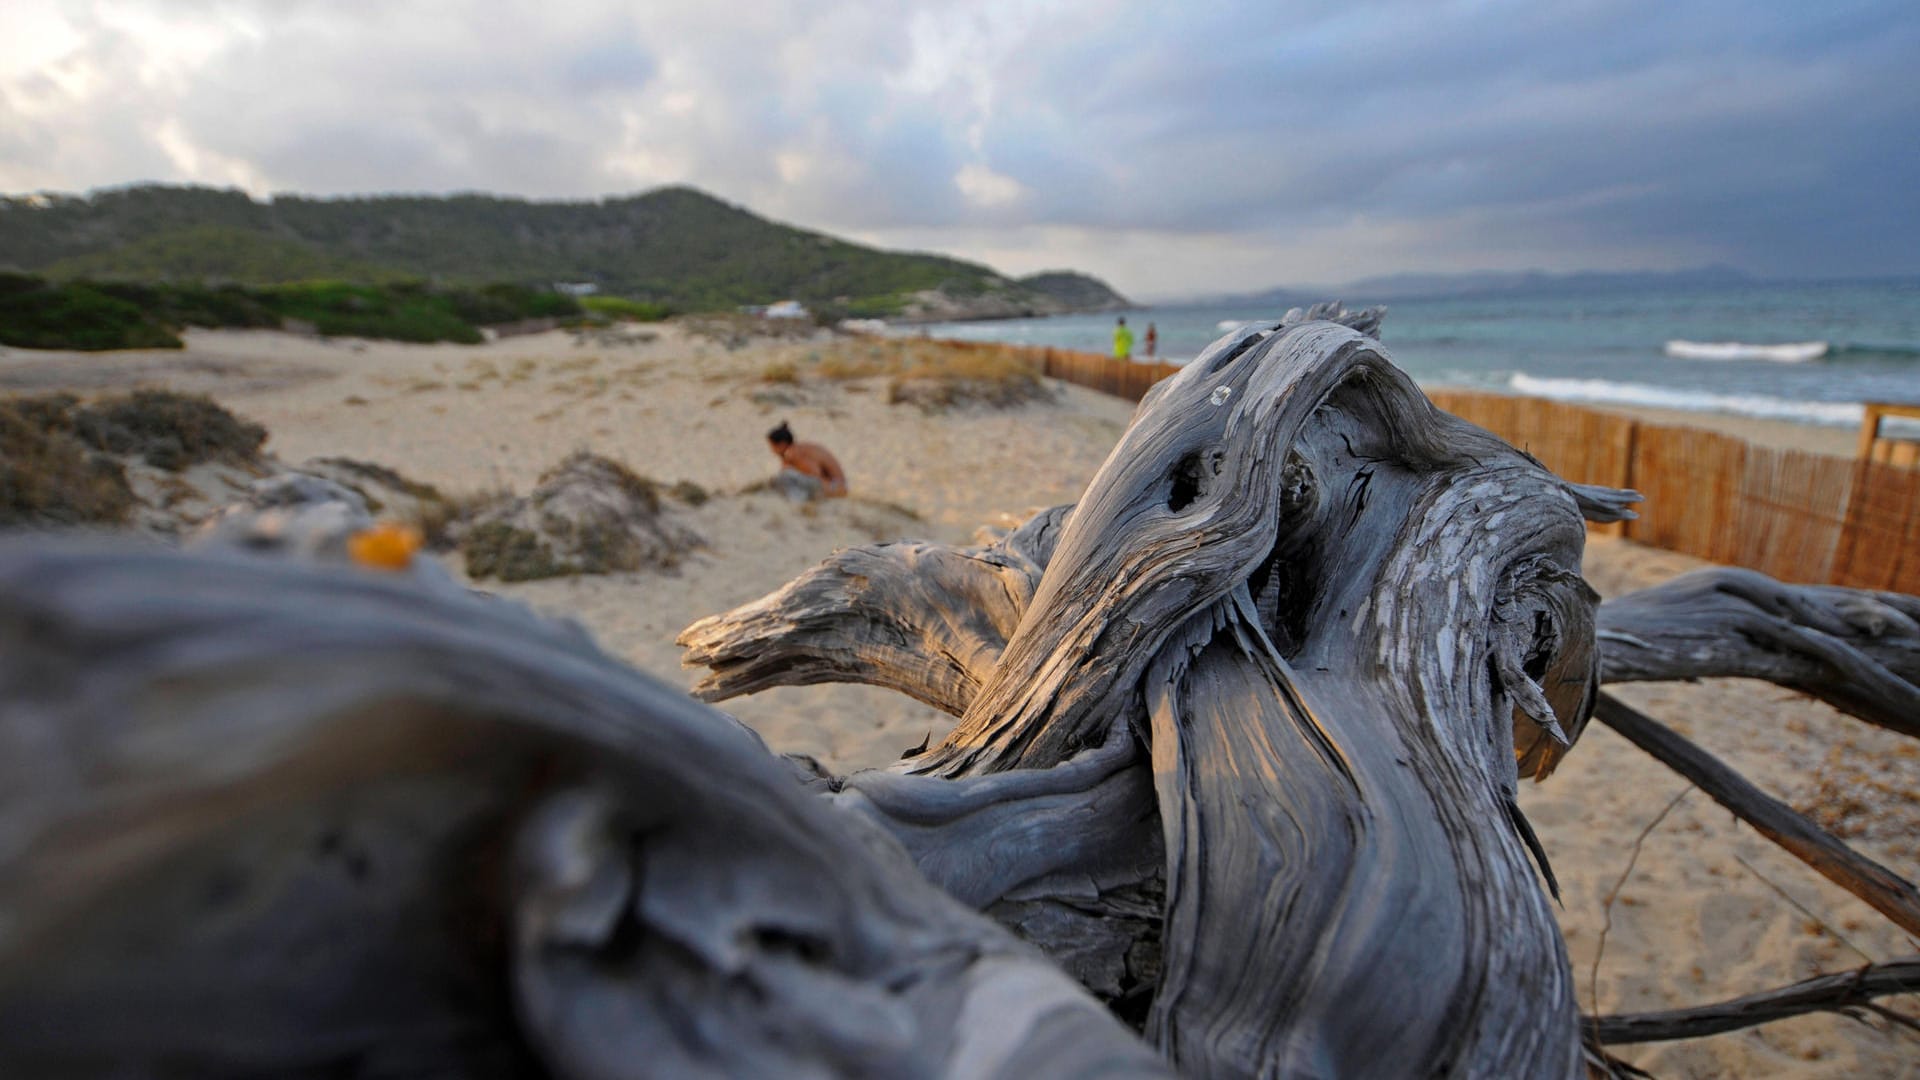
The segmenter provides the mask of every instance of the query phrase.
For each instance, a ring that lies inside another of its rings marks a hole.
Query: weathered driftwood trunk
[[[1165,864],[1162,962],[1145,1030],[1184,1072],[1252,1075],[1567,1074],[1578,1068],[1578,1029],[1563,946],[1528,855],[1532,839],[1513,801],[1517,752],[1527,773],[1547,771],[1586,718],[1596,681],[1591,594],[1579,577],[1583,508],[1604,520],[1621,512],[1621,494],[1570,487],[1487,433],[1436,411],[1365,333],[1330,321],[1306,320],[1229,337],[1154,391],[1083,498],[986,550],[961,553],[898,545],[841,554],[779,595],[688,629],[689,661],[713,665],[707,697],[834,673],[893,686],[962,715],[952,735],[902,768],[941,779],[1046,775],[1088,748],[1127,739],[1148,746]],[[1078,881],[1056,830],[1034,825],[1020,842],[990,850],[1053,852],[1049,876],[1020,886],[1026,902],[1108,914],[1154,892],[1154,882],[1116,875],[1113,849]],[[1088,975],[1082,926],[1015,925]],[[1121,934],[1105,966],[1140,979],[1139,938]],[[967,883],[935,869],[935,881],[965,895]],[[1133,850],[1153,850],[1144,819]]]
[[[0,547],[0,1075],[528,1075],[544,1069],[566,1077],[801,1075],[1156,1075],[1164,1068],[1145,1046],[1045,958],[928,884],[897,844],[823,803],[745,727],[607,658],[577,633],[497,601],[356,571],[236,555],[187,556],[67,542]]]

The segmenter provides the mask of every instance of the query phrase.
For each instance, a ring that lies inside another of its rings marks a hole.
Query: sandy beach
[[[466,347],[323,341],[265,332],[191,332],[185,351],[86,355],[0,350],[0,392],[99,391],[149,385],[206,393],[271,432],[267,450],[290,464],[328,455],[374,461],[451,493],[526,489],[569,452],[588,448],[663,482],[689,481],[721,496],[688,511],[684,522],[707,541],[677,569],[484,587],[584,623],[609,651],[680,687],[692,684],[672,637],[691,621],[764,595],[840,546],[908,535],[952,543],[1078,496],[1126,425],[1130,403],[1060,384],[1054,403],[933,413],[888,401],[884,379],[815,378],[821,363],[876,346],[840,338],[728,346],[669,323],[623,338],[554,332]],[[1920,950],[1882,917],[1787,856],[1632,745],[1595,723],[1555,776],[1521,795],[1563,886],[1561,918],[1585,1010],[1609,1012],[1661,1009],[1713,1001]],[[1618,695],[1705,746],[1773,795],[1838,823],[1850,842],[1911,880],[1920,870],[1920,747],[1773,685],[1725,680],[1617,689]],[[1621,1057],[1662,1077],[1920,1076],[1920,1034],[1821,1014],[1709,1039],[1620,1049]],[[853,686],[778,690],[725,705],[779,750],[812,753],[836,771],[884,765],[952,720],[898,694]],[[773,471],[763,432],[781,421],[840,456],[856,497],[802,508],[770,495],[735,495]],[[1619,540],[1590,540],[1585,575],[1604,596],[1645,588],[1702,563]],[[1632,409],[1662,423],[1692,423],[1763,442],[1827,453],[1851,453],[1853,431]],[[1678,796],[1680,800],[1638,846],[1635,838]]]

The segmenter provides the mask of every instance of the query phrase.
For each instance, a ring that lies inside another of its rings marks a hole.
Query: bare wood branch
[[[1887,868],[1857,852],[1784,803],[1770,797],[1700,747],[1611,695],[1601,694],[1594,716],[1688,779],[1751,826],[1839,886],[1854,894],[1910,933],[1920,933],[1920,890]]]
[[[893,688],[953,715],[961,715],[991,671],[1032,596],[1069,505],[1041,512],[1010,534],[989,546],[963,549],[923,542],[884,543],[844,549],[768,596],[725,613],[698,620],[679,634],[684,664],[712,669],[691,691],[702,700],[717,701],[778,686],[855,681]]]
[[[1786,585],[1753,571],[1721,567],[1684,574],[1663,585],[1606,601],[1598,611],[1604,682],[1623,682],[1727,676],[1758,678],[1809,693],[1854,716],[1907,735],[1920,736],[1920,597],[1835,587]]]
[[[1855,971],[1819,976],[1785,986],[1706,1005],[1670,1010],[1583,1018],[1583,1023],[1602,1044],[1627,1044],[1698,1038],[1732,1031],[1819,1011],[1846,1012],[1888,995],[1920,993],[1920,957],[1910,957],[1865,966]]]

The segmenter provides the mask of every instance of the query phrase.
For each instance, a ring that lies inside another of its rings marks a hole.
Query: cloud
[[[1920,149],[1911,135],[1920,86],[1909,74],[1920,31],[1904,0],[1758,8],[1729,1],[1432,4],[1427,2],[1166,5],[1014,1],[896,4],[598,0],[535,6],[480,0],[392,4],[339,0],[14,0],[0,57],[0,189],[69,189],[159,179],[318,193],[478,190],[577,199],[683,182],[811,227],[984,259],[1011,271],[1075,264],[1144,294],[1324,281],[1398,269],[1673,266],[1718,260],[1783,275],[1920,272]]]

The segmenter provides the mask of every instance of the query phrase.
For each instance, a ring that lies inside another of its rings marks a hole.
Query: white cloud
[[[971,203],[984,208],[994,208],[1008,206],[1020,200],[1026,191],[1019,182],[1009,177],[995,172],[987,166],[975,163],[963,166],[954,176],[954,184]]]
[[[1208,5],[983,0],[894,4],[589,0],[529,7],[497,0],[9,0],[0,42],[0,189],[81,188],[154,179],[312,192],[493,190],[538,197],[592,197],[682,181],[798,224],[986,259],[1011,272],[1076,264],[1142,293],[1324,281],[1394,269],[1615,266],[1723,258],[1764,269],[1913,270],[1920,242],[1910,205],[1920,171],[1907,131],[1920,108],[1920,82],[1907,75],[1920,27],[1892,4],[1734,12],[1730,0],[1676,6],[1652,0],[1546,9],[1512,0],[1461,8],[1406,0],[1365,7],[1330,2]]]

